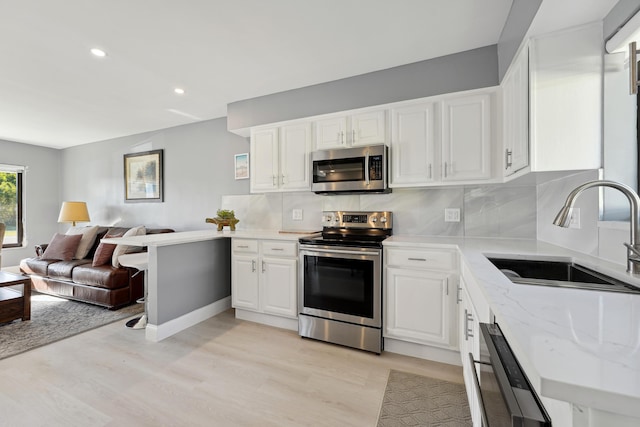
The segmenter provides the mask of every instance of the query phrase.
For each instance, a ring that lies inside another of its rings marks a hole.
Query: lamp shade
[[[90,219],[86,203],[84,202],[70,201],[66,201],[62,203],[62,205],[58,220],[58,222],[71,222],[75,226],[77,222],[89,222]]]

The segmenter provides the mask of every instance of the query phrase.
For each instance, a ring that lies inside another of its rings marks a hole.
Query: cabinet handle
[[[429,163],[428,168],[428,178],[431,179],[432,177],[432,165],[433,164]]]
[[[447,176],[447,162],[444,162],[443,169],[444,178],[448,177]]]
[[[355,129],[353,130],[352,131],[352,143],[355,143],[356,141],[356,133]]]
[[[446,294],[448,297],[449,293],[449,285],[447,281],[446,286]]]
[[[468,338],[474,338],[473,329],[469,328],[469,324],[470,320],[472,323],[473,319],[473,314],[469,313],[467,309],[465,309],[465,340],[468,340]]]
[[[248,248],[250,247],[247,245],[238,245],[237,248],[249,249]]]
[[[265,263],[266,262],[262,261],[262,272],[264,273],[266,270]]]
[[[428,260],[425,258],[410,258],[412,257],[408,258],[408,260],[413,261],[420,261],[425,262]]]
[[[272,251],[282,251],[285,249],[281,248],[271,248]]]
[[[461,287],[457,287],[457,297],[456,295],[457,303],[458,303],[462,302],[462,298],[461,300],[460,295]]]
[[[254,260],[252,260],[252,272],[255,272],[256,270],[256,261]]]
[[[344,131],[343,131],[339,132],[339,134],[340,144],[344,144],[345,140],[344,142]]]
[[[272,180],[273,186],[277,186],[277,177],[276,175],[272,175]]]
[[[285,183],[285,176],[283,173],[281,176],[281,184],[284,185]]]
[[[505,148],[505,169],[507,169],[511,167],[513,163],[512,162],[512,156],[513,152],[507,148],[506,150]]]

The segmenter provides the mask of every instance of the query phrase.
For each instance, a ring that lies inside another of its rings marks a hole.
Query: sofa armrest
[[[45,244],[41,244],[35,245],[35,252],[38,257],[42,256],[48,245],[48,243],[43,243]]]

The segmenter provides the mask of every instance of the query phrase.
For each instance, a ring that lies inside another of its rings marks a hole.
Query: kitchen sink
[[[535,260],[499,258],[489,257],[488,259],[506,276],[514,283],[521,284],[535,285],[615,292],[640,294],[639,288],[570,261],[552,260]]]

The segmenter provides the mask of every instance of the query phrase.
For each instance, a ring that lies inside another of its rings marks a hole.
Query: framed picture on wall
[[[244,179],[249,179],[249,153],[244,153],[242,154],[236,154],[235,157],[234,169],[235,171],[235,180]]]
[[[124,155],[125,202],[163,202],[163,149],[155,150]]]

